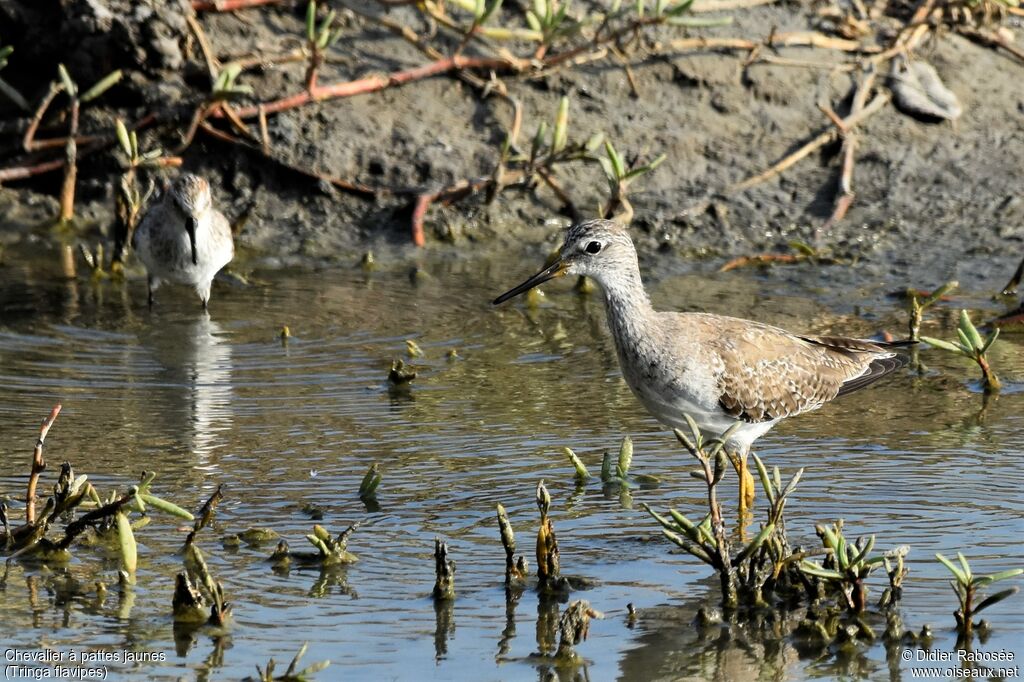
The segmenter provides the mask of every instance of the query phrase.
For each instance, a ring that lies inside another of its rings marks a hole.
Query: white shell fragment
[[[962,108],[956,95],[944,85],[934,67],[923,61],[909,61],[905,59],[893,59],[890,80],[890,86],[894,96],[894,101],[899,109],[909,114],[947,120],[957,119],[962,113]]]

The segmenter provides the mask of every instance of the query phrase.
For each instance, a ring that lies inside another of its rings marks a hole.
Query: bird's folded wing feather
[[[834,337],[799,337],[772,326],[746,324],[728,333],[719,335],[713,345],[713,352],[718,356],[720,404],[731,416],[750,422],[762,422],[786,417],[817,408],[841,394],[867,384],[893,369],[879,368],[878,372],[872,372],[875,361],[894,356],[882,347],[864,341]]]

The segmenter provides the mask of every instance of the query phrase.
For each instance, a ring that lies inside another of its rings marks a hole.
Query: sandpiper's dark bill
[[[191,258],[193,265],[198,265],[198,256],[196,242],[196,233],[198,229],[198,219],[190,216],[186,221],[186,231],[189,238],[191,251]]]
[[[561,260],[557,260],[556,262],[539,272],[522,283],[494,299],[493,304],[498,305],[530,289],[550,280],[564,275],[566,271],[565,265]]]

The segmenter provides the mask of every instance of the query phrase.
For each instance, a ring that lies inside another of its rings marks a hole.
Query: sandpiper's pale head
[[[169,198],[180,211],[187,216],[199,217],[212,207],[212,197],[209,182],[197,175],[187,173],[180,176],[173,184],[169,193]]]
[[[212,209],[212,196],[208,182],[203,177],[187,173],[180,176],[173,184],[168,194],[168,199],[183,215],[185,222],[185,228],[190,241],[191,251],[191,257],[193,264],[198,264],[198,254],[196,244],[196,232],[199,226],[199,222],[205,213]]]
[[[638,270],[637,255],[631,239],[625,228],[609,220],[598,219],[583,222],[573,226],[569,229],[555,261],[532,277],[495,299],[494,303],[499,304],[521,293],[552,279],[566,275],[584,275],[592,278],[606,288],[620,280],[635,276]]]

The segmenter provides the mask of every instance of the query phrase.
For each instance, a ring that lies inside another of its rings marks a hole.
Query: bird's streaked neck
[[[650,300],[640,278],[640,266],[634,261],[631,267],[625,265],[611,270],[594,274],[593,278],[601,288],[604,293],[605,303],[610,307],[638,312],[650,309]]]
[[[603,291],[610,325],[624,329],[639,324],[653,311],[637,265],[630,268],[621,268],[611,272],[601,274],[594,277]]]

